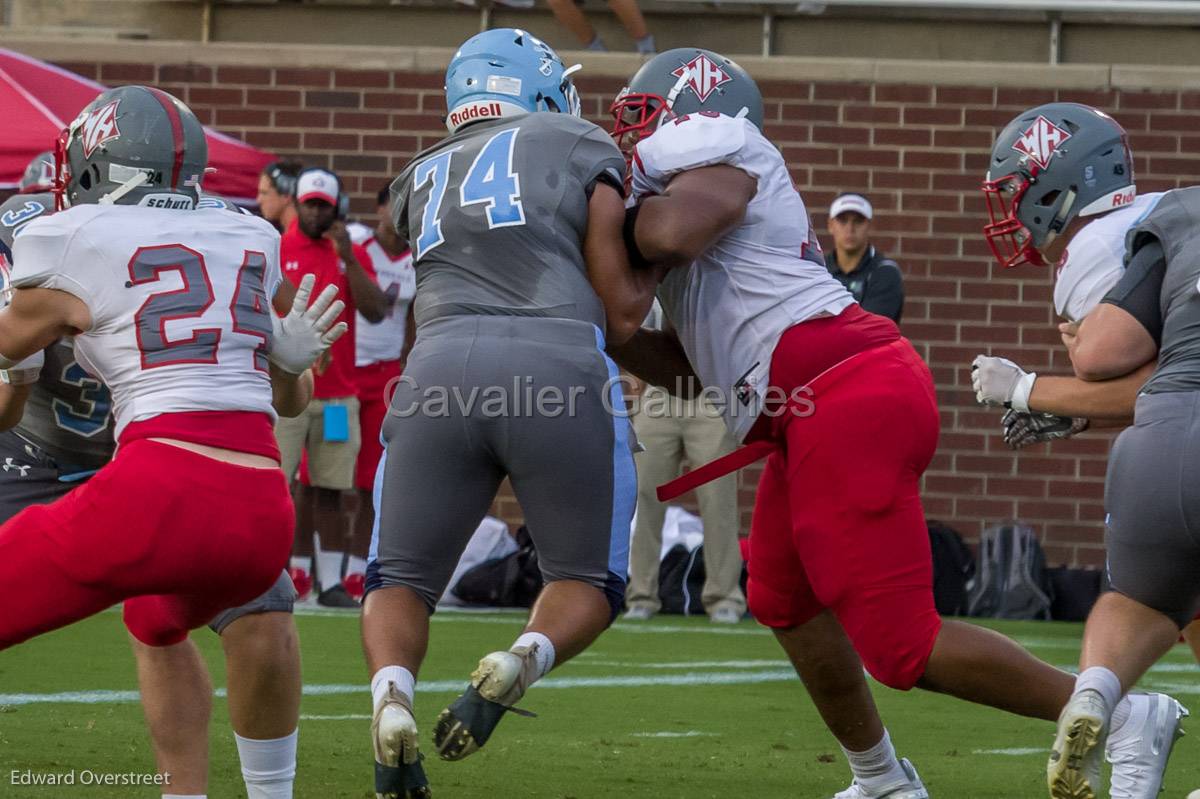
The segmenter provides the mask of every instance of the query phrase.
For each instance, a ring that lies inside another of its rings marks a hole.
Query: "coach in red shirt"
[[[314,370],[314,399],[304,413],[294,418],[279,418],[275,428],[282,456],[281,466],[288,477],[293,477],[306,451],[309,488],[302,488],[297,494],[297,517],[303,521],[310,506],[317,529],[321,530],[324,567],[318,562],[317,571],[326,604],[345,604],[343,598],[327,592],[340,590],[342,553],[347,550],[349,528],[347,513],[352,513],[355,498],[352,492],[356,461],[361,442],[357,391],[353,375],[355,363],[355,311],[370,323],[380,321],[387,312],[387,298],[363,268],[370,262],[366,251],[351,242],[338,210],[342,191],[338,177],[325,170],[314,167],[299,173],[295,189],[297,216],[282,234],[280,260],[284,276],[296,285],[306,273],[316,275],[314,294],[333,283],[347,306],[339,320],[347,322],[351,330],[330,349],[329,357]],[[311,572],[312,535],[308,524],[299,523],[292,567],[308,573],[296,581],[300,584]]]

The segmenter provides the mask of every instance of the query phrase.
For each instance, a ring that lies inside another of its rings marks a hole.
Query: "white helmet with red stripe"
[[[161,89],[142,86],[124,86],[103,92],[86,107],[60,136],[56,150],[56,194],[65,205],[85,203],[154,205],[159,207],[194,208],[200,193],[200,185],[207,163],[207,143],[202,125],[187,106]]]

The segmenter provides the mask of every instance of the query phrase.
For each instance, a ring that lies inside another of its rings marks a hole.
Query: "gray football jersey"
[[[97,379],[89,375],[75,360],[74,349],[70,341],[63,339],[48,348],[38,382],[32,386],[22,420],[15,428],[16,432],[64,465],[89,469],[100,468],[111,459],[114,448],[111,414],[111,397],[106,387]],[[54,209],[53,195],[47,193],[12,196],[0,206],[0,245],[4,256],[10,258],[13,241],[21,226]]]
[[[540,112],[512,118],[472,124],[415,157],[392,185],[392,213],[397,229],[413,248],[417,287],[414,310],[418,327],[438,317],[461,314],[508,315],[569,318],[605,327],[604,307],[588,281],[582,252],[590,193],[597,180],[622,188],[626,162],[609,135],[592,123],[565,114]]]
[[[1166,192],[1146,217],[1133,227],[1127,236],[1127,260],[1131,256],[1140,240],[1149,234],[1160,240],[1167,262],[1160,295],[1160,305],[1163,327],[1157,368],[1142,390],[1145,394],[1200,390],[1200,186]]]

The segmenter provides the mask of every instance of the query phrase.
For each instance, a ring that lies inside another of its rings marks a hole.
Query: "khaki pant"
[[[626,597],[628,607],[645,607],[656,613],[660,606],[658,592],[662,531],[666,508],[656,497],[656,487],[680,475],[683,457],[695,468],[732,451],[736,446],[722,419],[712,407],[697,400],[667,399],[667,392],[650,386],[641,397],[641,410],[632,418],[636,434],[645,451],[637,455],[638,493],[636,525],[630,553],[630,577]],[[704,560],[706,575],[702,596],[703,605],[709,614],[725,606],[744,613],[746,603],[739,584],[743,563],[738,545],[737,473],[719,478],[696,489],[704,530]]]
[[[281,453],[281,467],[290,481],[295,475],[303,453],[307,448],[309,483],[315,487],[339,490],[347,490],[354,487],[355,468],[361,441],[359,414],[359,400],[355,397],[314,399],[299,416],[292,418],[279,417],[275,426],[275,433]],[[343,442],[326,442],[324,434],[324,408],[328,405],[343,405],[347,407],[349,427],[349,439]]]

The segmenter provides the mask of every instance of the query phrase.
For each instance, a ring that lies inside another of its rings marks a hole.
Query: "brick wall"
[[[943,85],[763,80],[768,135],[782,150],[820,229],[829,201],[841,190],[866,190],[877,208],[876,245],[899,261],[905,273],[907,297],[903,328],[933,368],[942,409],[941,447],[924,480],[926,514],[949,522],[972,539],[989,522],[1015,517],[1033,524],[1044,538],[1050,563],[1099,564],[1102,559],[1103,481],[1110,438],[1100,434],[1011,454],[997,436],[999,413],[977,407],[969,390],[969,363],[979,353],[1004,355],[1040,372],[1065,372],[1069,367],[1054,326],[1049,275],[1030,269],[1004,272],[993,264],[979,230],[985,221],[978,186],[987,163],[987,149],[998,128],[1026,106],[1054,100],[1073,100],[1108,108],[1130,132],[1142,192],[1187,185],[1200,179],[1200,91],[1059,90]],[[153,82],[187,102],[204,122],[261,147],[331,168],[343,175],[357,213],[372,214],[376,190],[414,154],[444,135],[440,73],[410,71],[88,62],[62,65],[106,84]],[[603,111],[622,82],[617,78],[583,78],[584,112],[604,125]],[[752,467],[741,474],[742,517],[747,527],[758,470]],[[495,509],[511,522],[520,519],[520,509],[507,493]]]

